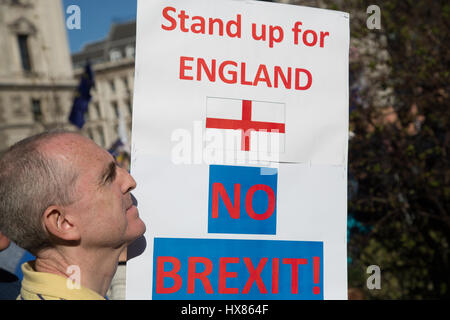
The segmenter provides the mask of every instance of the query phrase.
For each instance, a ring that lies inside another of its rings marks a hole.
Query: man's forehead
[[[54,157],[63,158],[66,160],[72,160],[87,159],[91,160],[104,158],[108,155],[106,151],[89,139],[77,134],[65,133],[54,137],[43,143],[40,147],[42,151]]]

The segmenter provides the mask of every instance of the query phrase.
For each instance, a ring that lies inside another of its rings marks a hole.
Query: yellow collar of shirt
[[[31,261],[23,264],[21,268],[23,273],[22,287],[18,300],[104,300],[106,299],[94,291],[83,287],[70,289],[67,283],[68,279],[58,275],[49,273],[37,272],[33,269],[34,261]]]

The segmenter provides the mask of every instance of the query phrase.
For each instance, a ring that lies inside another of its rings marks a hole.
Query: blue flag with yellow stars
[[[90,93],[91,88],[95,86],[93,72],[90,63],[88,62],[85,67],[85,71],[81,77],[79,87],[78,85],[77,91],[69,118],[69,121],[76,126],[81,129],[85,124],[85,120],[84,116],[88,109],[88,105],[92,97]]]

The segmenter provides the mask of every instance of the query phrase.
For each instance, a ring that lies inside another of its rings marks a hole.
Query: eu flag
[[[94,76],[91,67],[90,63],[87,63],[83,74],[81,77],[80,83],[77,89],[77,93],[75,98],[69,118],[69,121],[76,126],[81,129],[85,123],[84,115],[88,109],[88,105],[92,97],[91,96],[90,91],[94,84]]]

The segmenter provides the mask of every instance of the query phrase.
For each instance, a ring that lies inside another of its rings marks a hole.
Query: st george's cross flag
[[[236,143],[236,149],[240,151],[257,152],[264,152],[279,153],[284,152],[284,144],[286,131],[285,116],[285,104],[281,103],[261,101],[255,101],[244,99],[238,99],[207,97],[206,130],[222,130],[226,138],[231,129],[239,135],[240,143]]]

